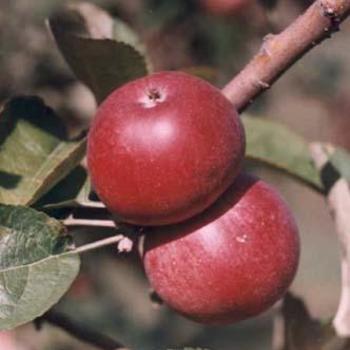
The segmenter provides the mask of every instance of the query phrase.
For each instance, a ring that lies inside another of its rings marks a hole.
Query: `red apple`
[[[0,349],[7,350],[19,350],[16,343],[13,331],[0,331]]]
[[[158,295],[172,308],[192,320],[208,324],[226,324],[242,320],[256,315],[267,309],[283,296],[293,279],[297,268],[299,256],[299,242],[297,226],[289,209],[278,193],[264,182],[248,175],[241,175],[217,202],[203,213],[184,223],[150,229],[146,234],[143,261],[148,279]]]
[[[215,15],[227,16],[236,14],[241,12],[249,6],[252,5],[253,1],[251,0],[200,0],[202,7],[208,12]]]
[[[244,134],[237,112],[229,101],[215,87],[200,79],[184,73],[176,72],[160,72],[129,83],[113,92],[100,106],[88,136],[88,165],[93,185],[100,198],[112,212],[125,222],[141,225],[155,225],[168,224],[183,221],[202,211],[215,201],[231,184],[239,172],[244,151]]]

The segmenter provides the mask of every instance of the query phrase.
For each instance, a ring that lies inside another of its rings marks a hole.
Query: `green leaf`
[[[0,116],[0,203],[16,205],[30,205],[37,200],[70,172],[79,164],[85,153],[85,140],[75,141],[66,141],[66,134],[64,126],[58,117],[37,97],[17,97],[8,102]]]
[[[310,153],[314,159],[315,165],[319,171],[321,180],[323,184],[324,190],[324,194],[327,195],[340,178],[347,180],[347,182],[350,182],[350,154],[345,150],[341,148],[338,148],[328,143],[313,142],[310,146]]]
[[[73,191],[70,192],[69,184],[62,183],[62,186],[57,187],[56,191],[63,191],[64,196],[63,200],[58,200],[52,201],[52,197],[50,203],[41,203],[41,209],[46,210],[59,209],[64,208],[68,208],[83,207],[90,201],[89,197],[91,192],[91,186],[90,179],[86,178],[84,182],[79,184],[79,192]],[[68,181],[70,177],[67,177]]]
[[[90,183],[85,168],[80,166],[76,168],[53,188],[35,204],[36,208],[40,208],[40,210],[51,209],[63,208],[70,207],[75,207],[76,203],[85,191],[90,190]],[[87,197],[89,194],[87,192]]]
[[[9,329],[30,321],[41,315],[54,305],[62,297],[78,274],[80,262],[78,254],[68,253],[72,247],[71,242],[71,237],[66,234],[64,226],[60,222],[30,208],[0,205],[0,330]]]
[[[134,32],[125,24],[119,20],[115,21],[104,11],[92,4],[83,3],[69,6],[49,19],[49,25],[60,51],[77,78],[87,85],[93,92],[100,103],[115,89],[129,81],[147,75],[148,71],[144,48]]]
[[[331,155],[329,160],[337,170],[338,170],[342,177],[349,181],[350,181],[350,153],[345,150],[346,149],[339,148],[335,148],[333,153]]]
[[[246,155],[248,159],[258,161],[281,170],[305,183],[318,191],[322,191],[322,187],[317,169],[315,167],[309,153],[308,143],[299,136],[291,131],[280,123],[255,117],[243,116],[242,120],[246,131],[247,143]]]

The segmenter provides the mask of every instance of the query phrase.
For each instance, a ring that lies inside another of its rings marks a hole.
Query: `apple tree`
[[[274,318],[273,350],[306,349],[349,349],[350,325],[350,229],[349,152],[330,143],[308,141],[281,123],[250,114],[250,110],[263,94],[274,88],[274,82],[308,52],[333,35],[350,13],[350,0],[299,1],[306,11],[277,34],[266,34],[259,50],[247,64],[220,89],[214,82],[212,69],[200,65],[171,72],[171,65],[162,68],[152,50],[156,45],[146,45],[138,32],[121,19],[89,2],[73,2],[55,7],[45,21],[53,42],[78,81],[86,86],[95,99],[89,112],[93,117],[74,136],[67,131],[67,123],[39,96],[13,96],[4,103],[0,119],[0,330],[4,332],[32,322],[40,333],[47,323],[62,329],[86,344],[108,350],[134,348],[117,339],[82,322],[73,320],[56,305],[84,284],[84,274],[80,271],[85,259],[93,262],[93,251],[108,246],[114,255],[131,256],[134,263],[144,269],[151,286],[150,301],[205,325],[235,323],[271,310]],[[292,211],[274,187],[257,177],[248,174],[252,169],[263,165],[325,197],[341,249],[341,292],[338,309],[330,323],[312,317],[303,301],[287,291],[297,271],[300,247],[299,233]],[[276,1],[206,1],[188,1],[187,6],[211,16],[224,16],[228,21],[233,14],[251,19],[258,7],[267,11],[276,5]],[[103,238],[86,239],[78,236],[108,228]],[[166,0],[160,21],[171,17]]]

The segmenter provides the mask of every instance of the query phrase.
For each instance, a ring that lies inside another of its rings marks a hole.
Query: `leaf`
[[[338,170],[342,177],[349,181],[350,181],[350,153],[348,152],[344,149],[338,147],[336,148],[335,148],[330,157],[329,162],[331,162],[334,167]]]
[[[47,160],[37,172],[36,177],[40,179],[44,179],[40,187],[37,188],[35,192],[33,191],[33,199],[27,204],[30,204],[36,201],[59,181],[67,175],[71,169],[74,169],[81,161],[85,154],[86,146],[86,140],[84,139],[78,142],[61,142],[52,152]]]
[[[333,145],[328,143],[315,142],[311,143],[309,148],[316,167],[318,169],[324,190],[324,194],[328,197],[328,204],[332,207],[331,211],[337,219],[337,213],[339,210],[339,213],[344,211],[344,205],[348,202],[350,175],[350,154],[345,150],[341,148],[337,148]],[[343,225],[347,226],[346,219],[343,224],[338,223],[337,226],[342,227]],[[334,189],[335,184],[341,179],[343,181]],[[330,196],[330,192],[334,188],[333,194]],[[340,215],[340,219],[344,215]]]
[[[49,19],[49,25],[58,47],[77,78],[87,85],[93,92],[100,103],[115,89],[129,81],[147,75],[148,71],[146,59],[142,46],[135,33],[126,25],[119,20],[114,22],[112,18],[105,12],[92,4],[83,3],[69,6]]]
[[[70,207],[74,207],[76,202],[82,195],[88,186],[90,192],[90,183],[85,168],[79,166],[63,179],[35,204],[36,208],[40,208],[40,210],[51,209],[63,208]]]
[[[85,153],[85,140],[75,141],[67,141],[64,125],[51,109],[46,106],[38,97],[17,97],[8,102],[0,116],[0,203],[16,205],[29,205],[33,203],[49,190],[79,164]]]
[[[266,164],[283,171],[304,182],[313,188],[318,191],[323,191],[318,172],[314,165],[311,157],[309,154],[308,143],[300,137],[281,124],[276,122],[255,117],[243,116],[242,120],[246,131],[247,145],[246,155],[248,159],[255,160]]]
[[[80,262],[78,254],[68,253],[71,248],[71,237],[66,234],[64,226],[60,222],[30,208],[0,205],[0,330],[9,329],[28,322],[41,315],[54,305],[62,297],[78,274]]]
[[[70,191],[68,182],[62,183],[63,186],[57,187],[56,191],[63,191],[64,198],[61,198],[61,201],[54,197],[57,200],[52,201],[52,197],[49,203],[41,203],[41,209],[47,210],[65,208],[72,208],[88,206],[88,203],[92,202],[90,198],[91,194],[91,186],[90,179],[86,178],[84,182],[79,184],[79,192],[74,191]],[[69,180],[68,176],[66,180]]]

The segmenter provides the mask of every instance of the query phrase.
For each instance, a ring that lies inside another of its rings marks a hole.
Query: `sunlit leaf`
[[[333,153],[331,155],[329,160],[337,170],[338,170],[342,177],[350,181],[350,153],[345,150],[346,149],[339,148],[335,148]]]
[[[314,167],[312,159],[309,153],[308,143],[302,138],[281,124],[277,122],[255,117],[243,116],[242,120],[246,131],[247,141],[247,147],[246,154],[248,158],[268,165],[283,171],[296,178],[304,182],[316,190],[321,191],[322,187],[317,169]]]
[[[57,116],[40,99],[33,97],[19,97],[9,101],[0,115],[0,203],[18,205],[30,205],[37,200],[79,164],[85,153],[85,140],[77,141],[70,141],[66,139],[65,127]]]

